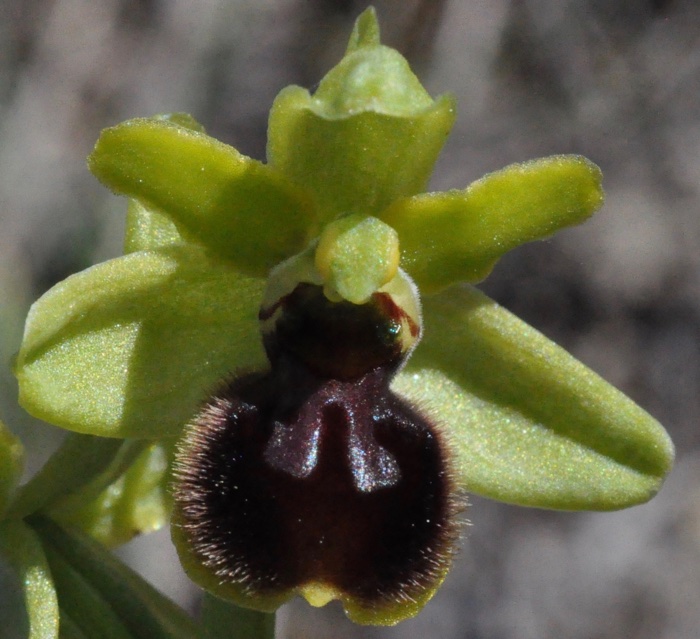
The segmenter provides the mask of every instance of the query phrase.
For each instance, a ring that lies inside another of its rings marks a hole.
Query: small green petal
[[[230,261],[239,269],[252,275],[264,275],[270,267],[302,249],[318,231],[312,206],[302,193],[269,167],[242,155],[233,148],[204,134],[162,119],[134,119],[103,131],[89,160],[90,169],[103,183],[117,193],[136,199],[145,206],[168,216],[184,236],[202,244],[216,254]]]
[[[313,96],[299,86],[286,87],[276,98],[270,114],[268,137],[268,161],[296,183],[312,189],[324,222],[329,221],[339,214],[353,213],[376,214],[398,197],[413,195],[424,190],[438,155],[454,122],[455,106],[453,97],[443,96],[433,101],[412,72],[406,60],[397,51],[378,44],[378,29],[373,11],[367,11],[358,20],[345,57],[324,78]]]
[[[169,217],[154,210],[148,208],[136,200],[129,200],[127,211],[124,253],[130,253],[142,250],[150,250],[162,247],[185,242],[174,223]],[[185,128],[201,133],[205,133],[204,127],[190,115],[185,113],[173,113],[155,116],[155,119],[168,121]]]
[[[398,271],[399,259],[399,248],[398,237],[394,229],[373,217],[356,214],[340,218],[326,227],[320,237],[315,256],[316,267],[323,278],[327,295],[332,299],[338,296],[356,304],[366,303],[371,295],[395,277]]]
[[[4,513],[18,483],[23,469],[24,451],[21,441],[0,420],[0,516]]]
[[[168,478],[168,456],[164,446],[160,443],[147,446],[127,469],[114,481],[104,488],[89,486],[84,490],[70,497],[50,512],[51,516],[62,524],[76,526],[108,548],[116,547],[129,541],[138,535],[158,530],[167,522],[170,509],[166,486]]]
[[[637,405],[559,347],[481,293],[469,287],[454,287],[424,301],[425,336],[406,368],[393,383],[396,390],[420,404],[444,431],[454,447],[456,477],[467,490],[492,498],[528,506],[574,510],[612,510],[647,501],[658,491],[673,462],[673,445],[663,428]]]
[[[564,227],[581,223],[603,204],[602,175],[598,167],[581,156],[552,156],[506,167],[471,184],[467,189],[425,194],[396,201],[378,216],[398,231],[401,244],[403,266],[424,292],[432,292],[459,281],[477,282],[487,276],[499,258],[506,252],[523,243],[549,236]]]
[[[257,314],[265,283],[260,279],[244,277],[222,262],[210,259],[192,244],[135,253],[93,267],[58,284],[35,303],[30,310],[16,366],[22,405],[33,415],[70,430],[103,436],[157,438],[176,435],[219,380],[238,370],[260,369],[267,365],[259,334]]]
[[[75,530],[64,529],[47,517],[32,517],[29,522],[42,541],[50,561],[54,561],[58,570],[63,571],[68,565],[72,574],[68,576],[72,588],[80,581],[80,587],[86,587],[112,611],[122,625],[134,639],[196,639],[201,635],[184,611],[157,591],[141,577],[122,563],[98,543]],[[80,624],[82,604],[81,600],[73,600],[68,611],[74,622]],[[64,602],[60,591],[62,607]],[[91,638],[98,635],[88,634]]]
[[[29,621],[29,633],[26,639],[54,639],[58,637],[59,625],[59,608],[51,574],[41,543],[34,531],[20,520],[0,522],[0,560],[5,560],[16,573],[23,589],[24,599]],[[5,630],[0,626],[0,635]]]

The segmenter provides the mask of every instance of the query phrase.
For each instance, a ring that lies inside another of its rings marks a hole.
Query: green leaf
[[[184,236],[202,244],[217,255],[228,260],[245,273],[261,276],[277,263],[302,249],[318,232],[314,210],[307,198],[270,167],[242,155],[233,148],[204,134],[162,119],[133,119],[103,131],[89,159],[90,169],[102,182],[116,193],[134,198],[146,207],[170,217]]]
[[[34,517],[30,519],[31,526],[38,533],[46,548],[53,568],[56,558],[60,558],[61,565],[56,564],[58,573],[63,571],[66,565],[80,578],[80,582],[85,585],[113,611],[125,629],[136,639],[196,639],[200,634],[193,622],[180,608],[157,591],[141,577],[114,557],[98,543],[74,530],[68,531],[46,517]],[[72,601],[68,611],[75,623],[81,624],[81,601]],[[63,607],[63,597],[61,592],[61,601]],[[75,586],[75,579],[70,583]]]
[[[469,287],[453,287],[424,301],[424,338],[405,369],[396,379],[393,387],[402,394],[417,402],[444,432],[454,451],[456,475],[461,485],[471,492],[507,502],[544,508],[606,510],[622,508],[649,500],[658,490],[673,461],[673,446],[666,432],[651,416],[558,346],[476,290]]]
[[[168,468],[168,455],[162,443],[148,445],[125,471],[106,487],[99,482],[95,482],[76,494],[72,495],[51,511],[51,516],[63,525],[71,525],[79,528],[108,548],[112,548],[127,542],[137,535],[159,530],[167,521],[170,509],[166,485],[169,477]]]
[[[433,101],[412,72],[406,60],[397,51],[378,44],[378,28],[373,11],[367,11],[358,20],[345,58],[324,77],[313,97],[301,87],[287,87],[277,96],[270,113],[267,154],[269,162],[297,184],[313,191],[323,221],[328,222],[339,214],[356,213],[372,215],[382,210],[398,197],[413,195],[424,189],[455,118],[455,103],[451,96],[443,96]]]
[[[512,165],[483,177],[464,190],[422,194],[396,201],[378,216],[398,232],[402,251],[401,264],[424,292],[432,292],[460,281],[476,282],[487,276],[499,258],[506,252],[523,243],[549,236],[564,227],[580,223],[594,213],[603,203],[602,176],[598,167],[581,156],[554,156]]]
[[[0,516],[4,513],[19,481],[23,469],[24,451],[21,441],[0,420]]]
[[[264,369],[266,361],[259,335],[257,313],[265,281],[240,275],[220,261],[210,259],[199,249],[190,244],[134,253],[96,266],[71,277],[51,289],[31,307],[16,365],[21,404],[33,415],[70,430],[104,436],[156,438],[175,436],[219,381],[237,370]]]
[[[91,639],[84,634],[78,625],[65,610],[60,609],[60,618],[59,639]]]
[[[26,639],[54,639],[58,637],[59,621],[59,612],[57,599],[49,567],[40,542],[35,533],[22,520],[0,522],[0,561],[5,560],[14,571],[21,585],[28,619],[29,631]],[[0,633],[6,627],[5,620],[0,620]],[[4,591],[0,597],[5,596]]]
[[[200,617],[203,626],[205,639],[230,639],[235,636],[235,639],[274,639],[275,633],[275,614],[261,612],[237,606],[205,592],[203,596]]]
[[[70,619],[69,624],[74,624],[86,637],[98,637],[102,639],[133,639],[134,635],[129,632],[116,613],[94,588],[57,552],[50,546],[46,546],[46,554],[54,579],[54,583],[60,600],[61,614],[65,614]]]
[[[50,506],[67,495],[76,491],[102,474],[122,448],[123,442],[117,440],[77,434],[70,434],[42,468],[21,490],[10,509],[9,515],[18,518],[24,517],[39,510]]]

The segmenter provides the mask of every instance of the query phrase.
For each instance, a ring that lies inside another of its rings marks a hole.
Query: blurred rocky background
[[[604,209],[588,224],[509,254],[482,287],[637,400],[669,429],[678,447],[678,464],[660,495],[648,505],[613,514],[569,514],[524,509],[473,498],[463,550],[443,589],[417,618],[391,630],[353,627],[333,604],[322,611],[294,602],[279,615],[278,636],[290,639],[341,638],[542,639],[696,639],[700,625],[700,145],[700,5],[694,0],[425,0],[376,0],[385,41],[406,54],[433,95],[452,90],[459,99],[459,119],[434,177],[434,188],[462,187],[484,173],[515,161],[556,153],[582,153],[603,167],[608,198]],[[312,87],[341,54],[354,19],[367,2],[343,0],[0,0],[0,362],[0,412],[31,448],[34,469],[57,443],[57,431],[36,423],[16,408],[16,388],[8,368],[21,336],[23,318],[32,300],[67,275],[120,252],[124,205],[90,177],[84,161],[101,128],[130,117],[172,111],[190,111],[212,133],[250,155],[263,159],[267,110],[279,89],[291,83]],[[119,552],[170,595],[194,611],[198,593],[180,573],[165,531],[133,542]]]

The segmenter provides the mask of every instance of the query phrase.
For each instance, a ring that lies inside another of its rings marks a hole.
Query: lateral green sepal
[[[62,281],[43,296],[31,307],[15,368],[20,390],[20,402],[31,414],[69,430],[109,437],[161,438],[177,435],[201,402],[222,379],[239,370],[263,369],[267,364],[259,336],[257,313],[264,286],[263,279],[246,277],[192,245],[177,245],[150,251],[140,251],[98,265]]]
[[[454,451],[456,473],[460,484],[470,492],[519,505],[570,510],[613,510],[648,501],[658,491],[673,462],[674,448],[665,430],[641,408],[555,344],[474,288],[457,286],[424,300],[424,337],[406,367],[394,382],[394,388],[423,407],[445,434]]]

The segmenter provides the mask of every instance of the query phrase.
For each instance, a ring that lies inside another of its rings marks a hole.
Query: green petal
[[[204,134],[162,119],[134,119],[103,131],[89,160],[90,169],[101,181],[115,192],[135,199],[148,208],[165,214],[177,225],[181,233],[230,261],[238,268],[250,274],[264,275],[270,267],[302,249],[318,231],[312,206],[304,196],[271,168],[238,153],[235,149]]]
[[[520,244],[549,236],[561,228],[583,222],[603,204],[602,175],[598,167],[581,156],[554,156],[512,165],[484,177],[463,190],[424,194],[396,201],[378,216],[398,231],[402,253],[402,266],[425,292],[431,292],[460,281],[476,282],[487,276],[501,255]]]
[[[51,512],[51,516],[62,524],[77,527],[108,548],[116,547],[129,541],[138,535],[158,530],[167,522],[170,510],[166,484],[168,480],[168,455],[163,444],[151,444],[143,449],[130,466],[114,481],[105,487],[91,485],[81,492],[71,496]]]
[[[20,440],[0,420],[0,515],[3,514],[19,481],[23,468],[24,450]]]
[[[46,548],[52,569],[61,574],[64,581],[60,584],[67,587],[66,598],[63,592],[59,592],[62,607],[66,604],[68,613],[74,622],[80,624],[87,611],[78,590],[87,588],[97,600],[110,609],[121,625],[134,639],[195,639],[200,636],[194,624],[181,609],[157,591],[141,577],[118,560],[98,543],[74,530],[65,530],[46,517],[32,517],[30,521],[32,528],[37,532]],[[110,636],[86,633],[89,637]],[[90,622],[100,623],[93,617]]]
[[[513,503],[544,508],[610,510],[645,502],[657,492],[673,461],[673,445],[661,426],[633,402],[555,344],[478,291],[468,287],[455,287],[424,301],[424,337],[404,372],[395,380],[395,389],[421,405],[443,429],[454,448],[455,469],[459,483],[471,492]]]
[[[22,405],[33,415],[70,430],[104,436],[157,438],[176,435],[219,380],[239,369],[250,370],[267,366],[259,336],[257,313],[265,281],[240,275],[221,262],[207,258],[201,250],[189,244],[127,255],[91,268],[60,283],[39,299],[30,310],[16,366]]]
[[[268,161],[293,181],[312,190],[320,209],[323,222],[329,221],[339,214],[352,213],[376,214],[398,197],[412,195],[424,190],[438,155],[454,122],[455,106],[453,97],[443,96],[433,101],[412,72],[406,60],[396,51],[378,44],[378,29],[373,11],[363,13],[358,21],[345,57],[324,78],[313,96],[299,86],[287,87],[278,95],[271,110],[268,134]]]
[[[28,639],[54,639],[58,637],[59,621],[59,612],[57,599],[49,567],[40,542],[35,533],[22,520],[0,522],[0,561],[6,561],[16,574],[22,588],[29,625]],[[4,635],[4,628],[0,626],[0,634]],[[0,598],[6,593],[0,592]]]

